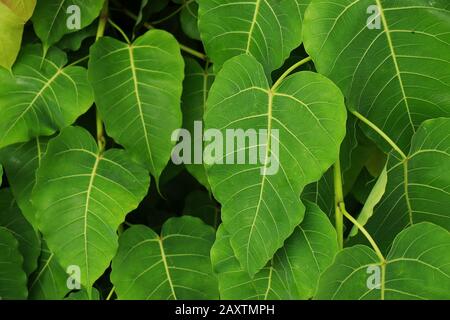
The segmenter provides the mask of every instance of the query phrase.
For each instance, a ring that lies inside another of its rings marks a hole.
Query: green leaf
[[[194,300],[201,299],[218,299],[217,281],[212,271],[209,253],[214,240],[214,229],[204,224],[200,219],[187,216],[177,218],[171,218],[163,226],[160,236],[147,227],[140,225],[131,227],[121,235],[119,249],[117,254],[113,261],[112,266],[111,280],[115,287],[118,298],[123,300],[134,299],[179,299],[183,300],[190,299]]]
[[[135,164],[124,150],[112,149],[102,153],[91,135],[85,130],[79,127],[70,127],[63,130],[58,137],[50,141],[37,173],[37,181],[33,193],[32,200],[37,209],[37,218],[39,227],[50,250],[65,270],[70,266],[79,266],[81,273],[80,283],[89,291],[95,281],[100,277],[108,266],[117,249],[117,238],[116,230],[125,219],[126,214],[135,209],[147,193],[149,185],[149,176],[143,168]]]
[[[217,204],[212,198],[211,200],[211,195],[204,191],[196,190],[187,195],[185,199],[185,204],[183,210],[183,215],[188,215],[201,218],[205,223],[215,228],[216,229],[220,222],[220,210],[217,206]]]
[[[266,267],[256,274],[253,279],[241,268],[234,254],[230,244],[230,236],[222,226],[219,227],[216,241],[211,252],[211,256],[214,268],[218,274],[221,299],[310,299],[315,293],[320,275],[333,261],[334,257],[338,250],[337,238],[336,233],[327,216],[315,205],[307,202],[307,210],[303,221],[285,243],[284,247],[280,249]]]
[[[180,13],[180,19],[181,27],[184,33],[191,38],[196,40],[200,40],[200,33],[198,27],[198,5],[196,1],[191,0],[189,3],[186,3]]]
[[[428,1],[424,0],[401,0],[397,1],[383,0],[313,0],[305,14],[304,33],[304,41],[307,52],[311,55],[319,72],[327,76],[341,88],[347,99],[348,108],[358,111],[384,131],[403,151],[408,149],[411,137],[424,120],[450,115],[450,57],[448,53],[450,38],[449,2],[445,0]],[[369,128],[363,127],[364,131],[387,151],[387,144]],[[379,22],[379,28],[375,25]]]
[[[0,228],[0,247],[2,248],[0,251],[0,296],[2,300],[7,300],[26,299],[27,295],[27,277],[22,268],[23,262],[23,258],[20,253],[19,248],[19,244],[10,231],[4,228]]]
[[[25,24],[30,18],[36,4],[36,0],[31,0],[11,1],[0,1],[0,66],[9,70],[14,63],[20,50],[20,46],[22,41],[22,37]]]
[[[291,51],[300,45],[302,40],[302,21],[303,13],[309,1],[295,0],[250,0],[245,2],[237,0],[199,0],[199,27],[201,35],[207,54],[212,59],[217,72],[228,59],[241,54],[249,54],[262,64],[267,75],[272,71],[282,66],[283,62],[289,57]]]
[[[58,300],[63,299],[70,290],[67,286],[67,280],[69,276],[56,260],[55,255],[49,251],[47,246],[44,241],[42,244],[42,252],[39,261],[39,266],[35,273],[30,277],[29,294],[28,298],[32,300]]]
[[[214,74],[211,66],[206,70],[200,66],[198,62],[192,59],[188,58],[185,61],[186,66],[185,71],[185,79],[183,85],[182,105],[183,119],[183,127],[191,133],[191,150],[195,152],[197,150],[203,145],[203,132],[195,133],[195,121],[199,122],[203,121],[203,117],[206,107],[206,103],[209,91],[214,79]],[[185,163],[185,166],[188,172],[194,176],[199,182],[209,190],[210,188],[204,165],[203,163],[195,164],[194,153],[191,156],[191,164]]]
[[[100,39],[91,49],[91,55],[89,63],[89,78],[94,90],[96,103],[99,109],[109,135],[122,145],[140,162],[145,165],[158,180],[170,157],[173,145],[171,138],[172,132],[181,126],[182,119],[180,103],[184,73],[184,64],[178,43],[172,35],[164,31],[152,29],[129,45],[108,37]]]
[[[61,49],[64,50],[76,51],[80,50],[81,46],[85,40],[92,37],[92,38],[96,36],[98,26],[95,22],[87,27],[76,32],[65,35],[56,45]]]
[[[42,42],[45,51],[54,44],[61,40],[64,35],[71,33],[84,28],[91,24],[98,16],[103,6],[104,0],[91,0],[87,2],[82,0],[47,0],[43,1],[38,1],[32,19],[35,32]],[[77,6],[80,11],[79,14],[80,29],[72,28],[72,23],[76,13],[77,12],[69,10],[73,6]]]
[[[343,98],[338,88],[330,81],[321,75],[309,72],[302,72],[292,75],[281,82],[278,88],[270,88],[262,66],[253,57],[242,55],[226,62],[213,85],[209,95],[205,117],[205,130],[218,128],[224,138],[227,130],[267,130],[259,132],[259,139],[246,139],[245,150],[255,150],[260,159],[251,164],[251,160],[246,164],[219,164],[228,159],[234,159],[240,147],[232,151],[225,151],[223,145],[217,148],[221,151],[209,156],[207,172],[214,196],[222,205],[222,218],[224,227],[230,234],[232,247],[241,265],[252,276],[264,267],[301,221],[304,214],[304,207],[300,201],[299,196],[306,185],[318,180],[335,161],[345,133],[346,114]],[[229,154],[226,158],[221,154]]]
[[[84,289],[74,292],[70,293],[68,297],[63,300],[77,300],[81,301],[94,300],[100,300],[100,295],[99,291],[95,288],[93,288],[92,291],[92,296],[89,296],[89,295],[88,291]]]
[[[414,299],[450,299],[450,257],[448,253],[450,249],[450,235],[448,231],[431,223],[423,222],[410,227],[402,232],[397,236],[387,257],[385,265],[381,265],[374,251],[366,246],[359,245],[345,249],[338,254],[332,266],[324,272],[320,280],[317,299],[385,299],[389,300]]]
[[[0,150],[0,160],[3,164],[8,177],[12,192],[17,203],[23,214],[28,221],[36,230],[38,229],[36,219],[36,210],[31,202],[31,193],[36,181],[36,173],[47,146],[48,138],[44,137],[40,138],[39,137],[26,143],[13,145]]]
[[[58,49],[52,48],[44,59],[42,55],[42,48],[38,45],[25,47],[13,68],[12,75],[4,69],[0,69],[0,111],[2,115],[0,119],[0,148],[17,143],[26,142],[36,137],[52,135],[57,131],[73,123],[79,116],[87,111],[92,104],[93,100],[91,89],[87,82],[87,73],[84,68],[73,66],[64,67],[67,62],[66,54]]]
[[[330,218],[334,216],[335,205],[334,200],[334,189],[333,174],[333,170],[331,167],[322,177],[319,181],[313,183],[306,186],[303,191],[301,198],[309,201],[314,203],[320,207],[322,211],[326,213]]]
[[[406,160],[399,159],[396,154],[391,154],[387,163],[388,181],[385,193],[379,204],[375,208],[375,212],[368,222],[366,227],[382,249],[388,248],[392,242],[393,238],[403,229],[412,224],[424,221],[428,221],[441,226],[448,230],[450,229],[450,175],[446,173],[450,172],[450,140],[448,136],[450,129],[450,119],[446,118],[425,121],[413,136],[411,150]]]
[[[0,192],[0,228],[4,228],[14,235],[19,244],[19,250],[24,259],[23,264],[23,269],[27,275],[31,274],[37,267],[37,263],[41,250],[40,238],[37,232],[24,217],[17,206],[13,197],[9,189],[2,189]]]

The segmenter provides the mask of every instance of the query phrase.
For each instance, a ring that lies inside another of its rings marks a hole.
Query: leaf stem
[[[339,157],[336,163],[335,162],[333,173],[334,171],[334,180],[335,202],[335,226],[337,234],[339,248],[342,249],[343,247],[344,237],[343,235],[344,231],[343,214],[340,208],[340,203],[344,203],[344,197],[342,183],[342,177],[340,165],[340,161]]]
[[[106,26],[108,20],[109,12],[108,7],[109,5],[108,0],[105,0],[103,8],[100,14],[99,21],[99,23],[96,35],[96,40],[100,39],[104,35]]]
[[[174,16],[183,9],[186,5],[190,4],[193,0],[188,0],[190,1],[186,1],[174,11],[165,17],[155,21],[151,22],[152,25],[160,24],[161,23],[167,20],[168,20]]]
[[[129,38],[123,30],[113,21],[109,18],[107,19],[108,23],[116,29],[122,36],[129,45],[131,43]]]
[[[90,56],[88,55],[84,57],[77,60],[73,62],[68,65],[67,66],[67,67],[74,66],[84,61],[89,59]]]
[[[387,261],[386,260],[378,246],[374,240],[365,228],[354,218],[347,211],[343,202],[342,201],[339,205],[340,210],[344,216],[348,219],[362,232],[369,242],[379,258],[381,263],[383,264]]]
[[[284,72],[275,83],[272,87],[272,90],[275,90],[287,76],[288,76],[296,69],[312,60],[312,58],[308,56],[308,57],[296,63]]]
[[[106,299],[107,301],[110,300],[111,300],[112,296],[115,291],[115,286],[113,286],[108,295]]]
[[[367,125],[381,136],[397,153],[401,156],[402,160],[406,160],[407,158],[406,154],[402,151],[392,139],[388,136],[377,126],[368,119],[358,112],[354,110],[350,110],[350,112],[360,120]]]
[[[180,43],[179,42],[180,49],[185,52],[202,60],[207,61],[208,59],[206,55],[187,46]],[[132,19],[137,20],[138,17],[133,13],[127,9],[124,8],[123,11],[126,15]],[[145,21],[144,26],[144,27],[150,30],[151,29],[156,29],[153,25]]]

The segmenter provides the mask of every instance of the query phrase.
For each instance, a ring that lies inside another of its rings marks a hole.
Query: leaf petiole
[[[288,76],[296,69],[312,60],[312,58],[308,56],[308,57],[296,63],[285,71],[279,78],[272,87],[272,90],[275,90],[287,76]]]

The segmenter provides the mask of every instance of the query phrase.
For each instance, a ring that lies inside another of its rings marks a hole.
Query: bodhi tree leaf
[[[158,180],[170,157],[173,145],[171,138],[172,132],[181,127],[182,118],[180,104],[184,71],[184,64],[177,41],[168,32],[157,30],[150,30],[144,35],[135,40],[133,44],[127,44],[108,37],[102,38],[91,47],[91,53],[89,63],[89,78],[95,92],[95,100],[105,124],[107,133],[130,152],[135,158],[149,169],[153,176]]]
[[[450,38],[449,2],[445,0],[430,1],[426,0],[313,0],[305,13],[304,34],[304,41],[307,52],[311,55],[318,71],[333,80],[342,90],[347,99],[347,104],[350,109],[356,109],[388,135],[403,150],[407,150],[412,135],[424,120],[444,116],[450,116],[450,62],[449,48]],[[371,128],[364,127],[364,131],[386,150],[386,144]]]
[[[14,63],[20,50],[20,46],[22,41],[22,37],[25,24],[30,18],[36,4],[36,0],[20,0],[22,1],[0,0],[0,66],[9,70]]]
[[[98,16],[103,6],[104,0],[92,0],[88,1],[78,0],[46,0],[44,1],[38,1],[32,19],[35,32],[42,42],[44,47],[44,51],[60,40],[66,34],[77,31],[90,25]]]
[[[39,260],[39,264],[38,268],[29,281],[29,294],[28,298],[32,300],[56,300],[63,299],[70,290],[67,285],[67,280],[69,276],[56,260],[55,255],[49,251],[45,241],[42,245],[42,252]]]
[[[88,291],[84,289],[74,292],[70,293],[68,297],[63,300],[79,300],[83,301],[90,300],[100,300],[100,295],[99,291],[95,288],[92,288],[92,294],[90,297]]]
[[[58,130],[71,124],[92,105],[93,97],[90,87],[87,82],[87,73],[84,68],[76,66],[63,67],[67,64],[66,54],[58,49],[52,48],[43,59],[41,46],[33,45],[24,48],[12,70],[13,76],[4,69],[0,69],[0,111],[0,148],[13,144],[28,141],[35,137],[52,135]]]
[[[36,181],[36,171],[40,164],[42,158],[47,146],[48,138],[44,137],[40,138],[39,137],[26,143],[16,144],[0,150],[0,161],[4,164],[11,188],[12,192],[17,203],[23,214],[28,221],[36,230],[38,229],[36,221],[36,210],[31,202],[31,193]]]
[[[162,226],[161,237],[148,227],[140,225],[131,227],[122,234],[119,241],[120,243],[118,252],[112,263],[111,280],[115,287],[118,298],[123,300],[134,299],[144,299],[149,300],[160,299],[179,299],[183,300],[190,299],[218,299],[217,280],[213,274],[209,255],[215,236],[214,229],[207,225],[197,218],[184,216],[179,218],[171,218]]]
[[[334,257],[338,250],[337,238],[336,233],[327,216],[314,204],[308,202],[304,220],[294,231],[290,238],[286,241],[284,247],[280,249],[266,267],[256,274],[253,279],[241,268],[230,245],[230,236],[221,225],[217,234],[217,239],[211,251],[211,257],[214,268],[218,275],[221,299],[309,299],[313,297],[316,290],[320,274],[333,262]]]
[[[196,190],[188,195],[185,199],[185,204],[183,210],[183,215],[188,215],[201,218],[206,224],[210,225],[216,229],[220,222],[220,210],[217,206],[217,204],[212,198],[211,200],[211,195],[204,191]]]
[[[203,138],[203,132],[198,125],[203,122],[203,117],[209,90],[214,80],[214,76],[212,66],[206,70],[200,66],[198,62],[192,59],[186,59],[185,78],[183,85],[182,105],[183,117],[183,127],[190,132],[190,150],[194,151],[190,155],[189,163],[184,162],[186,169],[190,173],[203,185],[209,190],[210,188],[203,161],[204,160],[198,156],[202,156]],[[184,135],[183,140],[188,138]],[[185,150],[189,150],[187,147]]]
[[[450,230],[450,176],[446,173],[450,172],[450,141],[449,137],[450,127],[450,119],[446,118],[425,121],[414,135],[410,152],[406,159],[398,158],[397,154],[390,154],[387,166],[387,184],[385,193],[379,204],[375,208],[375,212],[368,222],[366,227],[382,249],[388,248],[396,234],[409,225],[424,221],[428,221]]]
[[[217,71],[221,68],[225,61],[240,54],[249,54],[262,64],[267,75],[272,71],[282,66],[284,60],[288,58],[292,50],[299,46],[302,40],[302,21],[303,13],[310,0],[250,0],[246,1],[232,0],[199,0],[199,27],[204,46],[207,54],[212,60]]]
[[[26,219],[25,219],[20,210],[17,206],[13,197],[9,189],[2,189],[0,192],[0,228],[4,228],[11,232],[17,240],[19,244],[19,250],[24,259],[23,264],[23,268],[27,275],[31,274],[37,267],[37,261],[39,257],[41,249],[40,237],[37,232]]]
[[[303,191],[301,198],[312,202],[319,206],[322,211],[326,213],[329,217],[333,217],[335,208],[334,195],[333,168],[330,168],[322,177],[320,180],[311,184],[307,185]]]
[[[397,236],[387,257],[385,264],[380,264],[379,260],[374,251],[366,246],[359,245],[345,249],[338,254],[332,266],[324,272],[320,280],[317,299],[382,299],[391,300],[412,299],[450,299],[450,257],[448,253],[450,249],[450,235],[448,231],[431,223],[423,222],[407,228]]]
[[[226,62],[213,85],[209,95],[205,117],[205,129],[220,128],[209,132],[211,136],[204,138],[212,142],[205,149],[208,177],[215,197],[222,205],[222,218],[224,227],[230,235],[230,242],[241,265],[252,276],[264,267],[301,221],[304,214],[304,207],[299,198],[302,191],[306,185],[318,180],[335,161],[345,133],[346,112],[342,95],[337,87],[323,76],[310,72],[300,72],[285,79],[275,88],[269,86],[262,66],[253,57],[241,55]],[[242,136],[237,148],[225,150],[220,138],[226,136],[231,139]],[[247,164],[236,164],[242,156],[248,159]]]
[[[19,244],[10,231],[4,228],[0,228],[0,296],[2,300],[7,300],[26,299],[27,295],[27,277],[22,268],[23,260],[19,250]]]
[[[116,230],[125,219],[126,214],[135,209],[147,193],[149,185],[149,177],[145,169],[135,164],[123,150],[112,149],[104,152],[100,150],[91,135],[85,130],[79,127],[70,127],[63,130],[58,137],[50,141],[37,173],[37,181],[33,193],[32,200],[37,209],[37,219],[39,227],[50,250],[65,270],[70,266],[79,266],[81,274],[80,282],[89,291],[94,282],[107,268],[117,249],[117,237]]]
[[[200,33],[198,27],[198,5],[195,0],[191,0],[189,3],[185,4],[183,8],[180,13],[180,21],[183,32],[191,38],[196,40],[200,40]]]

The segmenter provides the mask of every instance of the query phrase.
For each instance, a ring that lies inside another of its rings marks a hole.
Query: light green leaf
[[[103,6],[104,0],[91,0],[87,2],[82,0],[46,0],[44,1],[38,1],[32,19],[35,32],[42,42],[45,50],[47,49],[60,40],[66,34],[75,32],[90,25],[98,16]],[[77,18],[73,15],[78,12],[70,10],[73,6],[77,6],[80,14],[79,15],[80,29],[72,28],[73,20]]]
[[[424,221],[428,221],[450,230],[450,174],[450,141],[449,137],[450,127],[450,119],[446,118],[425,121],[413,137],[411,149],[407,159],[399,159],[393,152],[389,157],[387,166],[388,180],[385,194],[380,202],[375,208],[375,212],[368,222],[366,227],[382,249],[388,248],[396,234],[409,225]]]
[[[81,273],[80,283],[89,291],[95,281],[100,277],[108,266],[117,249],[118,244],[116,230],[125,219],[126,214],[135,209],[147,193],[149,185],[149,177],[145,169],[135,164],[123,150],[112,149],[102,153],[91,135],[85,130],[79,127],[70,127],[63,130],[58,137],[50,141],[37,173],[37,181],[33,193],[32,200],[37,209],[37,219],[39,227],[50,250],[65,270],[70,266],[79,266]]]
[[[13,144],[28,141],[36,137],[52,135],[58,130],[71,124],[81,115],[87,111],[92,104],[93,100],[91,89],[87,82],[87,74],[85,68],[74,66],[63,67],[67,64],[66,54],[58,49],[52,48],[44,59],[42,55],[42,48],[38,45],[24,47],[12,71],[13,75],[5,70],[0,69],[0,114],[0,148]]]
[[[25,24],[30,18],[36,4],[36,0],[2,0],[0,3],[0,66],[9,70],[14,63],[20,50],[20,46],[22,41],[22,37]]]
[[[42,252],[39,261],[39,267],[29,280],[29,294],[28,298],[32,300],[58,300],[63,299],[70,290],[67,286],[67,281],[69,276],[56,260],[55,255],[50,252],[44,241],[42,244]]]
[[[347,104],[350,109],[355,109],[379,127],[404,151],[408,149],[413,134],[424,120],[450,115],[450,55],[448,54],[450,42],[450,6],[447,0],[430,1],[426,0],[313,0],[305,14],[304,33],[304,41],[307,52],[311,55],[319,72],[327,76],[341,88],[347,99]],[[363,127],[364,131],[385,150],[390,150],[385,142],[369,128]]]
[[[25,219],[20,210],[17,206],[13,197],[9,189],[2,189],[0,192],[0,228],[5,228],[16,238],[19,244],[19,250],[24,259],[23,264],[23,268],[27,275],[31,274],[37,267],[37,263],[41,250],[40,237],[37,232],[26,219]]]
[[[185,163],[185,166],[188,172],[194,176],[197,180],[209,190],[210,188],[204,165],[203,163],[195,164],[194,152],[201,148],[203,145],[203,132],[195,133],[195,121],[203,121],[203,117],[206,107],[206,103],[209,91],[214,79],[214,74],[211,66],[206,70],[200,66],[198,62],[192,59],[188,58],[185,61],[186,66],[185,71],[185,79],[183,85],[182,105],[183,119],[183,127],[191,133],[191,148],[192,152],[191,157],[191,164]]]
[[[228,59],[241,54],[249,54],[262,64],[267,75],[272,71],[282,66],[283,62],[289,57],[291,51],[300,45],[302,40],[302,16],[310,0],[250,0],[246,1],[234,0],[199,0],[199,27],[202,39],[208,56],[212,59],[217,72]]]
[[[118,299],[126,300],[131,299],[161,300],[172,299],[191,300],[204,299],[218,299],[217,280],[213,274],[209,255],[214,239],[214,229],[203,223],[200,219],[187,216],[178,218],[171,218],[162,226],[161,237],[150,229],[142,225],[134,226],[127,230],[121,235],[118,253],[113,260],[112,267],[111,280],[115,287]]]
[[[36,181],[36,172],[47,146],[48,138],[44,137],[40,138],[39,137],[26,143],[13,145],[0,150],[0,160],[3,164],[8,177],[12,192],[18,205],[26,219],[36,230],[38,229],[36,219],[36,210],[31,202],[31,193]]]
[[[304,220],[294,231],[290,238],[286,241],[284,247],[280,249],[266,267],[256,274],[253,279],[241,268],[231,248],[229,235],[221,225],[217,234],[217,239],[211,252],[211,256],[214,268],[218,274],[221,299],[310,299],[315,294],[320,274],[331,264],[338,249],[336,233],[327,216],[315,205],[307,202],[307,208]]]
[[[363,207],[357,219],[358,223],[362,226],[364,226],[373,214],[375,206],[380,202],[385,192],[388,178],[386,165],[382,172],[378,178],[373,188],[365,202]],[[349,237],[354,237],[358,232],[357,226],[353,226],[349,235]]]
[[[224,227],[230,234],[232,247],[241,265],[252,276],[264,267],[301,221],[304,214],[304,207],[298,198],[306,185],[318,180],[335,161],[345,133],[346,112],[342,95],[337,87],[331,81],[316,73],[302,72],[289,76],[275,89],[270,88],[262,66],[253,57],[242,55],[226,62],[213,85],[209,95],[205,117],[205,130],[218,128],[222,136],[226,138],[226,130],[267,130],[256,132],[258,139],[246,139],[244,149],[247,164],[234,164],[240,147],[227,151],[221,145],[208,162],[214,164],[207,166],[207,172],[214,196],[222,205],[222,218]],[[247,149],[259,155],[259,161],[250,162]]]
[[[385,265],[381,265],[374,251],[366,246],[359,245],[345,249],[338,254],[332,266],[324,272],[320,280],[317,299],[385,299],[389,300],[416,299],[450,299],[450,257],[449,253],[450,247],[450,235],[448,231],[431,223],[423,222],[410,227],[402,232],[397,236],[387,257]]]
[[[23,258],[19,250],[19,244],[10,231],[4,228],[0,228],[0,248],[1,246],[0,255],[0,296],[2,300],[7,300],[26,299],[27,295],[27,277],[22,268],[23,262]]]
[[[180,103],[184,73],[184,64],[178,43],[172,35],[164,31],[156,30],[151,30],[136,40],[130,45],[108,37],[100,39],[91,49],[91,55],[89,63],[89,78],[95,92],[95,100],[105,124],[108,134],[127,149],[139,162],[143,163],[158,180],[170,157],[173,145],[171,138],[172,132],[181,126],[182,119]]]

